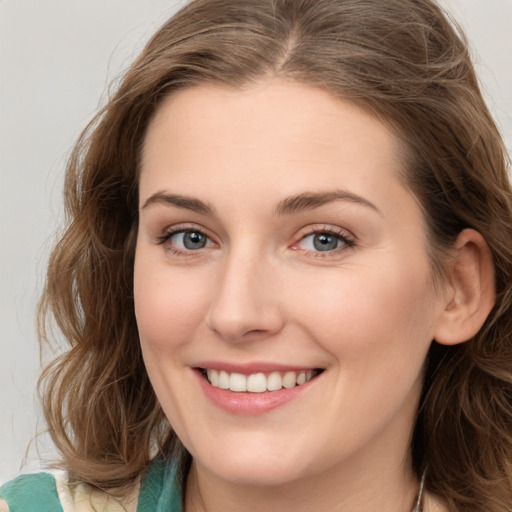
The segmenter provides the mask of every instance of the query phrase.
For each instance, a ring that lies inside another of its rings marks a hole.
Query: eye
[[[338,248],[342,242],[337,236],[327,233],[314,233],[316,234],[309,235],[303,239],[303,243],[306,245],[308,250],[327,251],[331,251]]]
[[[197,231],[184,231],[177,233],[173,234],[169,239],[173,245],[177,245],[185,249],[190,250],[197,250],[206,247],[208,241],[208,237],[202,233]]]
[[[330,229],[318,231],[305,235],[296,245],[296,247],[308,252],[319,253],[337,252],[353,246],[355,242],[343,233],[334,231]]]
[[[215,246],[215,243],[203,232],[197,229],[181,229],[174,231],[165,233],[159,240],[159,243],[166,246],[166,248],[172,252],[179,253],[183,253],[197,251],[206,248]]]

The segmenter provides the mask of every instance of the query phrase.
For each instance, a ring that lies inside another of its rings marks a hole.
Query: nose
[[[224,340],[231,342],[246,342],[269,337],[277,333],[283,328],[284,320],[280,307],[277,273],[277,269],[268,261],[254,253],[250,254],[246,252],[233,252],[227,257],[222,269],[217,276],[214,294],[205,318],[207,326]]]

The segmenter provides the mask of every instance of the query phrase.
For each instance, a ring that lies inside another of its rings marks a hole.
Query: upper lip
[[[194,365],[195,368],[207,370],[210,369],[221,371],[225,371],[229,373],[238,373],[248,375],[257,373],[282,372],[293,371],[297,372],[302,371],[306,371],[319,369],[318,367],[310,365],[290,365],[278,363],[266,362],[257,362],[235,363],[220,361],[203,361]]]

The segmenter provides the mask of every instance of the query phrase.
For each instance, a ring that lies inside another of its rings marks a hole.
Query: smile
[[[197,366],[193,367],[194,373],[205,396],[213,405],[231,414],[252,416],[267,413],[274,409],[294,401],[312,389],[325,372],[325,369],[302,367],[292,368],[279,365],[263,363],[253,363],[242,365],[235,365],[228,363],[208,363],[204,362]]]
[[[212,369],[208,369],[201,371],[210,384],[214,387],[235,392],[262,393],[270,391],[278,391],[282,389],[290,389],[305,384],[321,372],[321,370],[288,371],[284,372],[273,371],[268,373],[260,372],[246,375],[241,373]]]

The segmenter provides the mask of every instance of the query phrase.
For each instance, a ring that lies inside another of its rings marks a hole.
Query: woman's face
[[[426,235],[419,204],[400,180],[401,162],[397,140],[387,127],[352,104],[334,98],[322,90],[283,81],[268,81],[242,91],[205,85],[176,92],[162,104],[149,127],[143,152],[140,185],[140,219],[135,262],[135,304],[141,344],[148,372],[160,402],[175,431],[193,456],[198,468],[225,481],[264,484],[282,483],[330,471],[358,473],[371,465],[381,469],[408,464],[407,451],[422,383],[422,367],[444,304],[434,286],[426,250]]]

